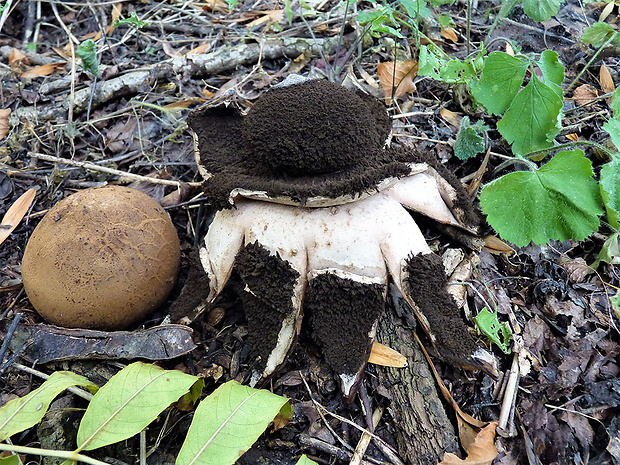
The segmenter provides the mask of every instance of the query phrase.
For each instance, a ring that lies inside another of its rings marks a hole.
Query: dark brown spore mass
[[[366,364],[373,341],[368,336],[371,329],[384,310],[385,306],[384,287],[378,284],[364,284],[324,272],[309,282],[305,300],[304,307],[311,315],[311,324],[314,338],[322,348],[324,357],[336,372],[354,375]]]
[[[243,282],[251,292],[244,291],[240,295],[244,308],[248,324],[248,339],[251,355],[255,358],[260,357],[260,366],[264,368],[267,358],[276,345],[279,332],[285,317],[294,311],[292,303],[293,289],[295,282],[299,277],[299,273],[292,268],[289,263],[282,259],[277,255],[271,255],[267,249],[257,242],[245,246],[236,257],[235,266]]]
[[[436,348],[441,357],[460,366],[467,365],[472,355],[478,347],[468,330],[453,299],[446,290],[447,282],[443,265],[440,257],[433,254],[410,256],[406,261],[405,271],[407,276],[405,282],[405,291],[415,303],[427,319],[432,331],[437,338]],[[476,366],[475,362],[469,365]]]
[[[374,115],[366,101],[344,87],[322,80],[314,80],[299,84],[272,89],[257,100],[242,123],[242,137],[250,152],[251,162],[265,166],[275,174],[296,177],[300,176],[331,173],[350,168],[364,161],[367,153],[380,149],[385,139],[378,130]]]

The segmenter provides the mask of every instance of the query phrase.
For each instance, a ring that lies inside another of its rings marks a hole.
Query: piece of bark
[[[163,325],[143,330],[107,332],[81,329],[71,329],[58,327],[50,325],[20,325],[10,342],[11,351],[26,347],[20,355],[25,359],[31,362],[47,363],[53,361],[87,359],[129,359],[164,360],[178,357],[190,352],[196,347],[191,338],[193,330],[187,326],[179,325]]]
[[[377,367],[379,381],[388,391],[391,398],[389,409],[393,417],[397,435],[399,454],[408,464],[436,464],[445,452],[458,452],[458,445],[454,427],[447,415],[436,388],[435,380],[413,334],[415,327],[406,315],[411,315],[412,311],[406,307],[406,303],[399,295],[395,297],[398,309],[390,302],[377,328],[376,340],[396,350],[407,357],[409,367],[401,368]]]

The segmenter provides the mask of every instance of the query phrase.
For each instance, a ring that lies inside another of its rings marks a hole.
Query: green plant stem
[[[571,148],[582,146],[589,146],[597,148],[604,152],[612,158],[617,154],[603,145],[595,142],[589,141],[573,141],[567,143],[561,144],[551,147],[537,151],[526,154],[523,158],[527,158],[552,151],[560,149]]]
[[[67,460],[84,462],[93,465],[109,465],[108,463],[71,451],[65,451],[42,449],[24,446],[11,445],[0,443],[0,450],[12,452],[19,454],[27,454],[61,458]]]
[[[467,28],[466,33],[467,37],[466,42],[467,40],[467,54],[469,57],[471,46],[471,0],[468,0],[467,3]]]
[[[568,93],[574,86],[579,80],[584,73],[596,59],[601,52],[605,47],[611,43],[615,36],[613,35],[609,37],[593,55],[589,61],[585,66],[578,74],[568,87],[564,93]]]

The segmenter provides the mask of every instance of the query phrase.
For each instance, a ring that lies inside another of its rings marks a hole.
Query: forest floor
[[[274,0],[241,1],[231,9],[225,1],[22,1],[12,2],[0,32],[0,126],[8,129],[0,141],[0,212],[4,213],[27,189],[36,188],[36,200],[22,221],[0,247],[0,340],[19,314],[19,327],[43,322],[27,299],[21,284],[21,262],[26,243],[43,215],[60,200],[77,191],[107,184],[129,185],[151,196],[167,209],[179,234],[183,254],[180,280],[170,299],[176,299],[189,270],[189,253],[204,236],[211,211],[197,184],[201,179],[194,162],[193,142],[185,121],[190,111],[205,102],[234,93],[245,107],[290,73],[329,78],[384,99],[377,66],[393,60],[395,45],[399,61],[416,58],[415,40],[360,37],[355,12],[373,8],[370,2],[308,1],[302,18],[298,0],[292,0],[290,21],[284,3]],[[484,422],[498,421],[511,368],[521,366],[512,413],[492,444],[497,448],[496,464],[620,464],[620,337],[610,299],[620,286],[619,266],[602,262],[595,271],[590,267],[612,230],[606,225],[587,239],[515,248],[513,254],[493,254],[485,249],[461,254],[474,265],[467,279],[477,290],[466,296],[471,314],[493,301],[501,321],[510,323],[518,352],[507,355],[494,348],[503,375],[497,382],[483,374],[464,372],[435,358],[439,373],[460,408]],[[284,369],[271,382],[273,392],[292,398],[295,415],[289,424],[275,432],[265,433],[239,463],[293,464],[303,452],[319,463],[348,463],[362,433],[339,418],[345,417],[365,429],[376,406],[388,407],[374,431],[388,446],[378,447],[373,440],[361,463],[400,463],[384,449],[388,447],[404,462],[415,463],[400,440],[398,418],[376,366],[370,365],[359,396],[346,406],[310,336],[302,334],[301,342]],[[472,10],[468,29],[466,2],[436,7],[420,28],[450,55],[467,56],[467,34],[474,45],[485,38],[491,50],[506,50],[502,36],[515,42],[524,53],[557,52],[571,83],[595,52],[579,41],[584,29],[597,20],[606,3],[567,2],[553,19],[539,24],[526,17],[520,5],[486,37],[500,4],[480,0]],[[394,140],[433,152],[460,178],[469,182],[481,166],[484,153],[462,162],[452,152],[461,116],[477,117],[463,88],[424,77],[416,77],[416,87],[388,107],[394,119]],[[158,363],[205,377],[208,393],[228,379],[246,380],[249,369],[245,321],[234,293],[225,293],[214,309],[192,325],[197,348],[187,355]],[[601,54],[580,78],[582,96],[557,140],[562,143],[574,137],[606,143],[602,125],[610,113],[608,100],[596,97],[609,92],[609,81],[602,82],[599,71],[603,63],[613,81],[620,82],[620,61],[615,50]],[[35,389],[43,381],[18,367],[37,363],[13,345],[0,359],[0,405]],[[176,412],[166,427],[160,419],[148,429],[147,444],[157,448],[147,463],[173,463],[191,419],[190,413]],[[69,360],[35,365],[45,373],[64,368],[79,372],[102,384],[127,359]],[[491,153],[481,180],[484,184],[499,176],[500,155],[511,150],[493,130],[487,141]],[[137,462],[138,441],[129,440],[105,449],[102,459],[116,464]],[[75,58],[77,44],[91,38],[97,42],[99,77],[85,70]],[[433,249],[440,254],[462,248],[429,224],[422,228]],[[13,439],[24,446],[40,443],[36,427]],[[138,327],[151,328],[163,322],[165,307]],[[434,19],[441,12],[454,22],[449,32],[442,31]],[[128,23],[112,26],[116,18],[130,18],[134,13],[144,24]],[[596,170],[604,162],[594,150],[586,151]],[[340,417],[323,418],[312,399]],[[416,463],[433,463],[444,451],[438,450]],[[93,163],[88,169],[61,160]],[[615,23],[615,9],[607,22]],[[449,419],[455,415],[446,403]],[[83,408],[76,400],[67,403]]]

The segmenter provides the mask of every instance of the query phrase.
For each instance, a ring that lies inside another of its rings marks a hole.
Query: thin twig
[[[94,171],[102,172],[113,175],[124,177],[135,181],[146,182],[157,184],[173,186],[179,188],[181,187],[181,183],[182,182],[149,177],[100,166],[89,162],[82,162],[34,152],[28,152],[28,156],[47,161],[74,166]],[[186,183],[191,187],[197,187],[201,186],[201,183],[195,182]]]
[[[26,454],[61,458],[73,462],[78,461],[90,464],[91,465],[109,465],[108,463],[71,451],[66,451],[42,449],[31,447],[14,445],[4,444],[0,443],[0,450],[12,452],[19,454]]]

